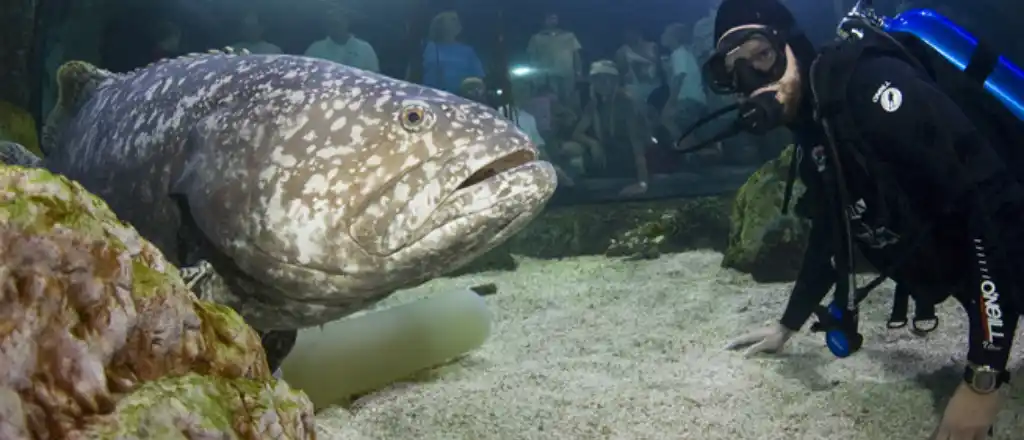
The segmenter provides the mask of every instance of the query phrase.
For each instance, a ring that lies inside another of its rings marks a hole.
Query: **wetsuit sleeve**
[[[785,327],[794,331],[799,331],[820,304],[836,281],[836,274],[832,264],[833,250],[831,217],[820,212],[816,212],[813,216],[809,240],[795,285],[792,291],[782,318],[779,322]]]
[[[968,314],[970,327],[968,361],[975,364],[988,366],[1004,371],[1009,360],[1010,350],[1018,324],[1020,312],[1007,298],[1012,294],[1005,289],[1014,287],[1008,285],[998,284],[990,281],[981,281],[980,298],[969,304],[965,304],[965,308]]]
[[[848,91],[851,110],[867,146],[881,160],[903,175],[907,193],[932,216],[961,213],[966,217],[972,246],[965,250],[972,264],[968,288],[974,290],[960,295],[967,308],[970,319],[970,346],[968,358],[970,362],[1005,369],[1019,314],[1013,303],[1024,287],[1016,274],[1021,272],[1015,265],[1024,254],[1024,237],[1019,230],[1024,211],[1022,190],[986,137],[981,134],[956,104],[932,82],[903,61],[892,58],[873,58],[863,62],[856,68]]]

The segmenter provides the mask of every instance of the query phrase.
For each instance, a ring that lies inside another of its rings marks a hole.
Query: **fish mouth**
[[[538,159],[538,153],[533,147],[523,147],[490,156],[476,155],[474,166],[463,172],[468,173],[437,207],[414,239],[407,241],[411,244],[400,252],[411,261],[421,262],[412,266],[420,271],[429,266],[421,263],[429,260],[431,277],[453,271],[505,241],[524,227],[541,212],[557,187],[557,177],[552,163]]]
[[[382,256],[395,254],[423,239],[433,231],[450,222],[468,225],[491,225],[502,218],[514,216],[517,211],[530,211],[536,204],[536,199],[546,199],[553,190],[554,185],[544,168],[551,165],[538,159],[539,153],[531,144],[514,139],[510,142],[498,144],[492,142],[475,144],[453,155],[446,154],[440,159],[414,168],[376,197],[372,204],[362,211],[372,213],[359,216],[351,226],[352,236],[370,254]],[[437,237],[443,243],[455,241],[456,237]]]
[[[447,195],[439,204],[420,233],[454,227],[458,229],[466,228],[451,236],[469,239],[465,234],[480,236],[479,232],[486,230],[497,235],[522,216],[532,217],[543,207],[553,194],[557,184],[553,166],[540,158],[537,149],[525,147],[489,156],[480,155],[469,161],[475,164],[462,172],[469,173],[457,186],[452,186]]]
[[[537,160],[537,154],[533,150],[518,150],[500,157],[478,169],[468,177],[456,188],[456,192],[470,188],[476,185],[480,185],[501,174],[529,164]]]

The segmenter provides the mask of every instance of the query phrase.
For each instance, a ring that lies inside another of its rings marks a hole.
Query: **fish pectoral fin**
[[[221,154],[210,123],[202,121],[187,136],[182,154],[185,159],[181,167],[177,169],[171,177],[168,193],[177,202],[181,223],[179,238],[182,245],[181,264],[191,264],[200,259],[210,259],[203,248],[209,246],[219,250],[228,239],[216,234],[222,232],[225,216],[221,204],[226,190],[233,182],[223,174],[227,171],[216,165],[226,161],[217,155]]]
[[[191,290],[199,283],[210,276],[214,276],[215,272],[212,265],[205,260],[200,260],[196,265],[179,268],[181,276],[187,287]]]
[[[208,184],[207,179],[203,179],[208,157],[208,148],[212,142],[211,135],[204,127],[208,126],[207,121],[200,121],[197,126],[191,129],[187,135],[182,153],[185,159],[181,169],[172,178],[169,190],[171,195],[183,197],[186,201],[194,188]]]
[[[19,166],[31,168],[40,167],[42,160],[21,144],[7,141],[0,141],[0,163],[8,165]]]

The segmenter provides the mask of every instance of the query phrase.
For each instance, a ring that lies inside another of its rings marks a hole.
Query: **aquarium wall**
[[[352,0],[348,1],[130,0],[17,0],[2,11],[5,21],[0,77],[0,137],[37,149],[39,125],[56,101],[55,71],[67,60],[83,60],[116,72],[127,72],[166,57],[230,46],[254,52],[308,55],[435,87],[492,105],[521,126],[558,170],[560,185],[547,213],[516,239],[534,255],[613,252],[630,246],[639,227],[662,249],[698,247],[726,248],[729,231],[737,232],[737,192],[752,200],[767,199],[766,213],[780,208],[784,165],[775,160],[792,141],[784,128],[763,137],[740,135],[685,155],[676,151],[676,143],[692,144],[712,136],[729,122],[728,117],[686,135],[689,127],[704,115],[733,102],[731,97],[709,93],[699,67],[711,52],[715,0],[691,2],[640,0],[635,2],[566,0],[517,2],[514,6],[495,0]],[[1024,50],[1008,25],[993,18],[1013,11],[1006,2],[983,1],[989,8],[975,8],[963,1],[877,1],[879,9],[890,13],[911,7],[933,7],[958,20],[1015,59]],[[835,21],[854,1],[786,0],[809,36],[819,44],[829,41]],[[740,189],[745,185],[764,187],[771,196]]]

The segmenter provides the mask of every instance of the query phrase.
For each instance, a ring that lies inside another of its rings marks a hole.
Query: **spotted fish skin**
[[[287,330],[320,325],[367,307],[397,290],[414,286],[465,264],[517,232],[539,213],[556,188],[553,166],[540,160],[528,137],[491,108],[442,92],[326,61],[291,55],[243,55],[212,53],[163,61],[127,74],[113,74],[83,63],[69,63],[59,73],[61,96],[44,132],[45,167],[75,180],[108,202],[112,209],[181,266],[208,260],[221,278],[210,299],[231,305],[258,331]],[[489,178],[466,181],[476,172],[490,169]]]
[[[0,141],[0,163],[17,166],[30,167],[37,167],[41,163],[41,159],[25,147],[16,143],[8,141]]]

